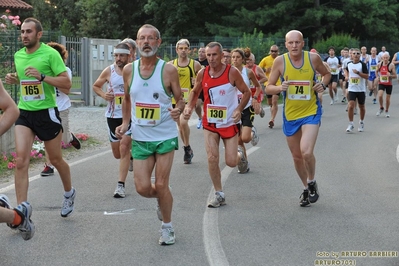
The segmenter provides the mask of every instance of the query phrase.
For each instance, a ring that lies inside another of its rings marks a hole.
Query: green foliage
[[[239,39],[239,46],[243,48],[249,47],[251,50],[251,52],[256,56],[254,57],[259,59],[259,60],[264,56],[265,52],[269,50],[270,46],[274,44],[274,41],[270,38],[264,38],[264,36],[262,32],[257,32],[257,30],[255,27],[253,34],[250,34],[244,33],[243,37]]]
[[[338,34],[334,34],[330,37],[313,43],[312,48],[314,48],[320,53],[328,53],[328,51],[329,47],[333,46],[335,48],[336,54],[336,55],[340,55],[340,50],[345,47],[352,48],[360,48],[359,46],[359,42],[358,38],[355,38],[348,34],[342,33]]]

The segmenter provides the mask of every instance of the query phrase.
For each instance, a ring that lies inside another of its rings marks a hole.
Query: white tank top
[[[107,92],[113,92],[114,94],[114,98],[112,101],[108,101],[106,110],[105,115],[108,118],[122,118],[122,103],[124,96],[124,86],[123,77],[116,72],[114,63],[110,67],[111,74],[109,84],[108,82]]]
[[[137,141],[162,141],[177,137],[178,135],[177,124],[172,118],[168,109],[168,108],[172,108],[172,95],[167,94],[163,85],[163,80],[162,75],[165,62],[159,58],[153,72],[148,79],[141,77],[139,70],[141,60],[137,60],[133,62],[133,69],[132,82],[130,86],[129,93],[131,98],[132,108],[131,114],[132,126],[132,138]]]
[[[68,95],[62,92],[55,87],[56,95],[56,101],[58,110],[61,111],[67,110],[71,105],[70,99]],[[67,67],[66,66],[68,76],[72,81],[72,74],[71,70]]]
[[[241,74],[243,78],[244,82],[248,87],[249,89],[250,85],[250,81],[248,75],[248,71],[252,71],[245,67],[242,68]],[[240,102],[243,94],[237,88],[238,102],[239,104]],[[243,110],[244,110],[250,106],[252,105],[252,98],[251,96],[247,104]]]

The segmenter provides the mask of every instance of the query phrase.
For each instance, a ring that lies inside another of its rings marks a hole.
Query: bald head
[[[289,39],[293,38],[298,39],[298,38],[303,41],[303,35],[300,31],[296,30],[292,30],[288,32],[285,37],[287,42],[288,38]]]

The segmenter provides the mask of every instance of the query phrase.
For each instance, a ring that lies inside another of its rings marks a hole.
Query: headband
[[[115,48],[114,50],[114,54],[130,54],[130,51],[127,49]]]

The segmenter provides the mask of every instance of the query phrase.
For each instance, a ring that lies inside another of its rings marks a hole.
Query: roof
[[[0,0],[0,8],[4,9],[8,8],[13,9],[33,9],[33,7],[32,6],[28,4],[23,1],[19,0]]]

